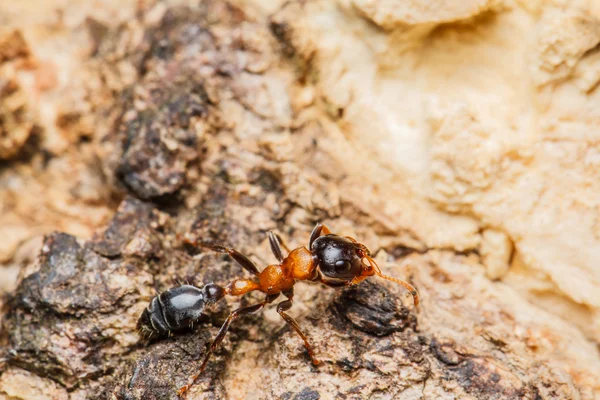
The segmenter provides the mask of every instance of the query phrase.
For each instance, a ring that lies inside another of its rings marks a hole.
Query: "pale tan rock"
[[[16,400],[45,400],[49,399],[58,400],[69,400],[69,395],[65,389],[52,380],[42,378],[28,371],[17,368],[10,368],[0,376],[0,395],[7,399]]]
[[[536,84],[541,86],[553,82],[568,78],[581,60],[587,56],[587,52],[597,46],[600,41],[600,20],[589,14],[586,8],[579,8],[575,6],[556,8],[548,7],[543,9],[542,15],[537,23],[536,31],[537,41],[533,47],[533,77]]]
[[[485,229],[482,234],[482,239],[480,251],[483,263],[486,268],[486,276],[492,280],[497,280],[503,278],[509,270],[510,260],[513,253],[513,246],[508,236],[503,232],[492,229]]]
[[[433,24],[446,23],[470,18],[479,14],[487,10],[497,2],[494,0],[471,0],[458,2],[443,0],[409,1],[385,0],[353,0],[352,3],[358,10],[375,23],[385,29],[390,29],[407,25],[412,25],[429,23]]]
[[[449,113],[441,122],[438,129],[433,132],[431,155],[430,173],[432,190],[430,197],[448,211],[469,213],[473,206],[481,201],[481,197],[494,183],[498,178],[503,168],[503,161],[508,150],[494,124],[486,123],[485,119],[461,107]]]

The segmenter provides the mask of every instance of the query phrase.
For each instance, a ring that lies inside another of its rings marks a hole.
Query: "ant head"
[[[329,282],[333,281],[344,282],[354,284],[359,282],[367,277],[375,275],[392,282],[401,285],[409,291],[413,298],[416,307],[419,303],[419,297],[418,293],[413,286],[406,282],[383,274],[381,270],[375,261],[371,256],[367,247],[351,238],[346,238],[333,234],[328,234],[318,237],[312,244],[310,250],[318,262],[318,268],[320,272]]]
[[[365,259],[371,260],[368,249],[363,245],[352,240],[333,234],[328,234],[319,237],[312,242],[311,251],[318,260],[319,271],[326,277],[339,280],[350,281],[360,276],[373,275],[373,272],[369,273],[371,268],[370,264],[365,264]]]

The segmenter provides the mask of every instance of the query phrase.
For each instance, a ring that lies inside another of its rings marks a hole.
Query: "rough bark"
[[[247,273],[226,256],[184,245],[183,235],[233,246],[263,266],[274,262],[264,233],[275,228],[291,246],[306,245],[310,230],[318,220],[367,244],[387,273],[412,282],[423,299],[417,310],[402,288],[376,278],[342,291],[299,283],[292,312],[316,348],[323,365],[313,367],[298,337],[288,329],[273,309],[239,319],[188,398],[275,399],[600,399],[599,249],[598,85],[599,8],[582,3],[525,5],[486,1],[444,2],[336,1],[247,2],[204,0],[197,2],[106,3],[100,11],[83,5],[64,8],[60,20],[13,19],[27,5],[0,5],[0,21],[11,21],[0,35],[0,256],[3,278],[1,396],[8,399],[176,399],[175,389],[186,383],[237,298],[211,308],[209,322],[164,340],[146,340],[136,332],[136,320],[154,294],[181,283],[226,282]],[[513,32],[538,34],[527,44]],[[243,305],[260,300],[253,293],[240,300]],[[43,36],[59,26],[55,37]]]

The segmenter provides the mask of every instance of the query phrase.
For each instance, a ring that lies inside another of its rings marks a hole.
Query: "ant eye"
[[[351,271],[352,267],[352,265],[349,261],[345,260],[338,260],[335,264],[335,269],[336,273],[341,274],[345,274]]]

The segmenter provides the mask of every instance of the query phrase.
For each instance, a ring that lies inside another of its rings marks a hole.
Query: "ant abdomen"
[[[148,306],[143,312],[138,321],[138,329],[162,336],[166,336],[173,332],[179,331],[190,327],[204,316],[203,312],[206,306],[213,304],[225,296],[225,290],[221,286],[210,283],[201,288],[190,285],[184,285],[170,289],[153,298]]]

